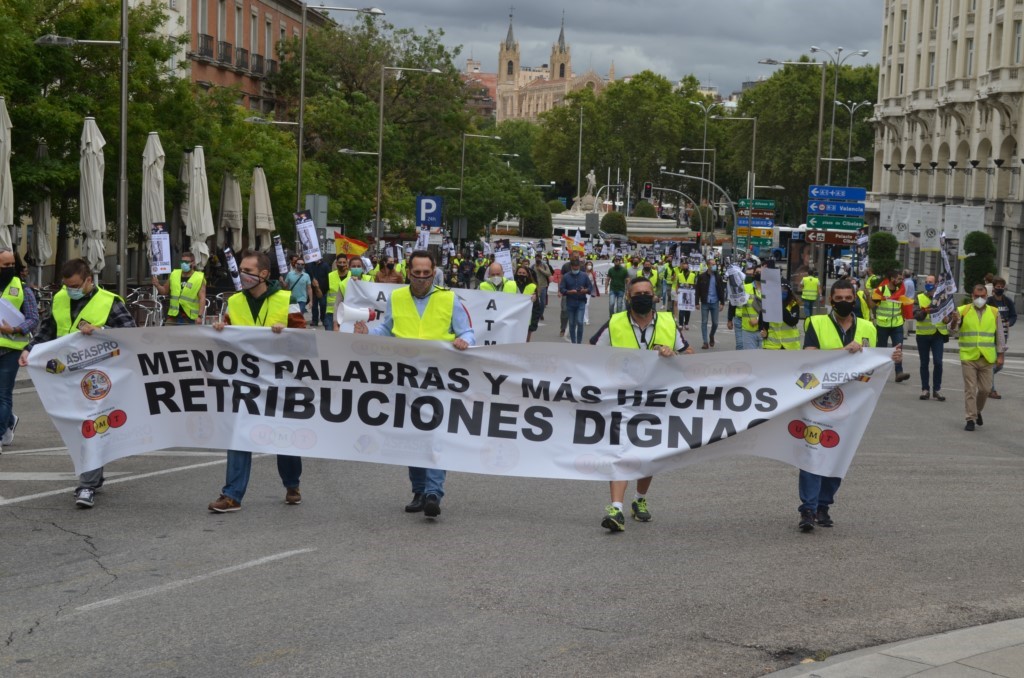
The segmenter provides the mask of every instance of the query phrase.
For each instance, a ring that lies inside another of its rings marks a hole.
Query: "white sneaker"
[[[76,503],[79,507],[88,509],[93,507],[95,502],[95,491],[89,488],[79,488],[76,492]]]
[[[5,432],[0,440],[0,445],[7,446],[13,444],[15,431],[20,418],[15,414],[13,417],[13,423],[9,429]]]

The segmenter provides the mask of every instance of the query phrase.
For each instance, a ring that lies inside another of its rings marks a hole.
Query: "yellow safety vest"
[[[652,268],[651,274],[648,278],[652,286],[656,291],[659,278],[657,270]],[[637,276],[645,277],[641,269]]]
[[[802,289],[801,298],[804,300],[817,300],[819,293],[820,282],[816,277],[809,275],[805,275],[802,280]]]
[[[19,278],[15,275],[0,297],[10,302],[14,307],[20,311],[24,300],[25,289]],[[0,334],[0,347],[18,350],[24,349],[30,339],[29,335],[19,334],[4,335]]]
[[[997,358],[996,351],[997,309],[986,306],[980,321],[975,307],[971,304],[962,306],[958,309],[961,319],[960,329],[958,334],[960,359],[964,361],[974,361],[982,357],[989,363],[995,363]]]
[[[537,285],[533,283],[527,283],[521,293],[525,296],[530,296],[536,293]],[[516,290],[518,294],[518,285],[516,285]]]
[[[347,287],[352,278],[351,272],[345,279],[340,281],[339,290],[343,299],[347,293]],[[361,281],[368,282],[372,282],[373,276],[364,273],[360,278]],[[335,306],[329,306],[332,310]]]
[[[518,289],[514,281],[506,279],[503,284],[502,288],[500,291],[506,293],[516,293]],[[499,291],[489,281],[484,281],[480,283],[479,289],[482,291],[495,292]]]
[[[870,321],[871,319],[870,311],[870,307],[866,299],[866,296],[863,290],[858,290],[857,295],[860,304],[861,316],[864,319]]]
[[[622,311],[613,315],[609,321],[608,330],[610,334],[611,345],[615,347],[639,349],[640,347],[627,311]],[[670,312],[657,312],[654,321],[654,334],[647,348],[652,351],[656,346],[666,346],[674,349],[676,344],[677,328],[675,321]]]
[[[695,285],[696,273],[692,271],[685,272],[680,269],[676,275],[676,286],[683,285],[692,287]]]
[[[818,341],[820,349],[825,350],[843,349],[842,340],[830,316],[826,315],[815,315],[806,319],[806,323],[814,328]],[[877,331],[870,321],[855,317],[856,329],[854,340],[866,348],[875,347],[877,343]]]
[[[878,327],[886,328],[903,326],[904,322],[902,315],[902,302],[897,299],[888,299],[892,294],[888,286],[884,286],[879,289],[879,295],[884,298],[876,305],[876,323]]]
[[[800,339],[799,328],[796,326],[791,327],[783,322],[769,322],[769,326],[766,338],[763,343],[763,348],[770,350],[800,350]]]
[[[337,302],[338,293],[342,288],[342,279],[336,267],[328,276],[328,292],[326,298],[327,313],[333,313]],[[346,270],[345,281],[350,277],[350,273]]]
[[[427,305],[422,316],[418,312],[409,287],[405,286],[394,291],[390,298],[393,324],[392,333],[396,337],[417,339],[454,341],[455,335],[451,330],[454,305],[456,299],[453,291],[435,287],[428,299]]]
[[[925,293],[918,293],[918,303],[921,309],[927,311],[923,320],[917,321],[916,332],[918,336],[929,336],[934,335],[937,330],[940,335],[948,335],[948,329],[944,323],[936,324],[932,322],[930,316],[927,312],[931,304],[931,300]]]
[[[257,318],[253,317],[245,291],[237,293],[228,298],[228,312],[230,323],[235,326],[251,326],[270,327],[276,324],[287,325],[291,294],[289,290],[279,290],[264,301]]]
[[[745,283],[744,287],[748,296],[747,301],[743,306],[736,309],[736,315],[743,319],[742,329],[746,331],[758,331],[758,312],[754,305],[755,301],[759,301],[762,297],[762,293],[754,287],[753,283]]]
[[[199,312],[199,304],[198,300],[199,294],[205,281],[204,274],[196,270],[183,284],[181,269],[175,269],[170,275],[169,281],[170,289],[170,304],[167,316],[178,316],[180,307],[188,318],[195,320]]]
[[[121,299],[116,295],[97,286],[93,296],[73,321],[70,314],[71,302],[66,286],[54,295],[51,308],[53,317],[55,320],[58,337],[67,335],[73,332],[77,332],[79,323],[84,321],[96,327],[102,327],[106,325],[109,314],[115,300]]]

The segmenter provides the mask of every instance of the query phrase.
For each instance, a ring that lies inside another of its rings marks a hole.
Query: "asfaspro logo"
[[[116,341],[110,340],[105,340],[97,344],[66,354],[63,361],[69,371],[76,371],[86,368],[120,354],[119,345]]]

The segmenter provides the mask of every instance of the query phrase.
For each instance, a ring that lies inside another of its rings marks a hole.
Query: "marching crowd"
[[[594,271],[595,256],[573,252],[561,266],[543,251],[514,263],[512,280],[494,257],[453,254],[440,266],[432,253],[421,249],[402,257],[337,256],[332,263],[292,257],[290,271],[278,272],[266,253],[248,250],[237,256],[242,291],[230,296],[212,328],[220,332],[225,325],[270,327],[273,332],[305,327],[307,310],[313,327],[339,330],[338,311],[351,280],[401,284],[390,296],[382,322],[371,328],[356,322],[355,332],[412,339],[445,340],[461,351],[477,344],[469,314],[451,289],[457,287],[528,296],[533,304],[527,341],[543,319],[555,284],[560,304],[560,336],[577,345],[584,342],[591,303],[603,292],[608,299],[609,320],[589,336],[589,344],[655,352],[668,359],[697,352],[684,335],[699,310],[702,351],[715,346],[722,313],[738,350],[857,350],[891,345],[897,384],[910,379],[902,364],[903,342],[914,333],[920,358],[921,400],[942,400],[942,348],[954,334],[958,339],[965,391],[965,431],[981,426],[986,399],[999,397],[993,377],[1002,367],[1010,329],[1016,321],[1016,311],[1003,279],[995,277],[971,290],[971,300],[940,319],[929,312],[937,288],[934,276],[928,276],[918,292],[909,271],[894,270],[868,278],[863,288],[851,276],[840,277],[827,292],[812,268],[792,287],[784,281],[781,287],[782,314],[780,319],[766,320],[761,262],[752,259],[728,270],[713,257],[680,260],[616,254],[606,272]],[[62,286],[53,296],[50,313],[40,318],[36,298],[14,253],[0,248],[0,286],[4,298],[25,318],[18,326],[0,322],[0,443],[12,445],[18,418],[13,412],[13,390],[19,364],[25,367],[32,347],[74,332],[91,334],[98,329],[136,326],[124,300],[99,286],[86,260],[70,260],[61,269]],[[152,286],[169,300],[166,324],[205,324],[208,282],[189,251],[182,253],[180,264],[164,282],[154,276]],[[829,512],[841,480],[799,471],[800,531],[834,525]],[[249,480],[251,452],[229,450],[225,483],[208,510],[219,514],[240,510]],[[445,470],[409,468],[412,498],[404,510],[436,519],[444,496]],[[277,465],[288,505],[300,504],[301,457],[278,455]],[[624,530],[626,481],[613,481],[601,525],[614,533]],[[77,506],[90,509],[104,480],[102,468],[82,474],[74,498]],[[653,519],[647,498],[652,478],[638,480],[629,513],[640,523]]]

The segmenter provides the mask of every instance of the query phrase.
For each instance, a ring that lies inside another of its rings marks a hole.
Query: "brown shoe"
[[[910,379],[910,372],[901,372],[896,375],[895,380],[896,384]]]
[[[285,502],[288,505],[297,505],[302,503],[301,494],[299,488],[295,487],[296,488],[287,488]]]
[[[947,399],[938,391],[935,391],[932,395],[933,398],[938,401],[943,402]]]
[[[994,390],[989,393],[988,398],[993,399],[1001,399],[1001,395],[996,391]]]
[[[241,507],[239,502],[224,495],[220,495],[217,500],[213,501],[208,505],[208,509],[212,512],[219,513],[223,513],[239,511]]]
[[[709,345],[706,341],[702,346],[701,348],[704,349],[709,349]]]

